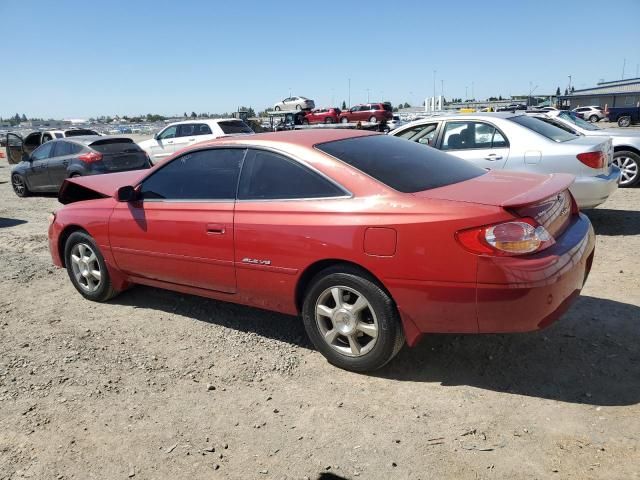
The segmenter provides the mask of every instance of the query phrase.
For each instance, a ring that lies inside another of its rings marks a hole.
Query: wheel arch
[[[640,155],[640,149],[637,148],[629,145],[617,145],[619,146],[614,146],[614,153],[616,153],[624,151],[628,151],[637,154],[635,155]]]
[[[314,277],[320,272],[328,268],[342,265],[349,268],[360,270],[363,274],[371,279],[393,299],[391,294],[380,279],[372,272],[368,269],[352,261],[340,259],[324,259],[315,262],[306,267],[298,279],[295,290],[295,303],[297,311],[301,313],[304,300],[304,295]]]
[[[79,231],[84,233],[90,235],[88,231],[82,227],[76,224],[72,224],[64,227],[60,234],[58,238],[58,243],[57,247],[59,256],[63,267],[66,268],[64,251],[67,240],[72,234]]]

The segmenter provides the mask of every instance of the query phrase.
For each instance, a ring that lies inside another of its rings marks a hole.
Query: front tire
[[[621,172],[621,176],[619,186],[622,187],[634,187],[640,180],[640,155],[630,151],[619,151],[614,153],[613,164],[620,168]]]
[[[275,106],[274,109],[275,111],[279,111],[282,109],[278,106]]]
[[[334,122],[333,118],[329,117],[325,118],[325,124],[330,124],[334,123]]]
[[[589,119],[590,122],[593,123],[597,123],[599,121],[599,117],[596,115],[592,115]]]
[[[626,127],[630,126],[631,122],[631,117],[629,116],[623,116],[619,118],[617,122],[619,127]]]
[[[344,124],[348,123],[349,121],[347,117],[342,117],[344,118],[341,118],[340,122]]]
[[[373,124],[377,123],[377,120],[375,116],[371,116],[369,120],[370,123],[375,123]]]
[[[25,179],[21,175],[17,174],[12,174],[12,186],[15,194],[19,197],[23,198],[29,196],[31,192],[28,188]]]
[[[305,328],[310,339],[317,349],[331,364],[344,369],[359,372],[364,372],[379,369],[391,360],[400,350],[404,344],[404,334],[396,307],[390,296],[365,272],[349,266],[330,267],[316,275],[306,293],[302,311]]]
[[[66,242],[64,255],[66,268],[71,282],[81,295],[87,299],[98,302],[104,302],[116,296],[118,292],[114,289],[103,257],[93,238],[86,233],[77,231],[71,234]]]

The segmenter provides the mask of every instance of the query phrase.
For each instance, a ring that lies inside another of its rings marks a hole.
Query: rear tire
[[[105,302],[120,293],[114,289],[103,257],[93,238],[85,232],[78,231],[71,234],[67,240],[65,246],[64,255],[66,268],[70,279],[77,291],[86,299],[98,302]]]
[[[589,121],[592,123],[596,123],[600,120],[598,116],[597,115],[593,115],[589,117]]]
[[[308,119],[304,119],[302,122],[303,125],[309,125],[309,123],[310,123]]]
[[[623,116],[619,118],[617,122],[619,127],[626,127],[630,126],[631,122],[631,117],[629,116]]]
[[[640,155],[630,151],[619,151],[614,153],[613,164],[620,168],[621,172],[621,176],[619,185],[621,188],[632,187],[638,184],[640,180]]]
[[[379,369],[391,360],[401,349],[405,342],[403,329],[394,302],[372,277],[365,272],[347,265],[339,265],[324,270],[316,275],[306,292],[302,312],[305,328],[309,337],[319,352],[332,364],[340,368],[357,372],[365,372]]]
[[[371,116],[369,120],[370,123],[377,123],[377,120],[375,116]]]
[[[21,175],[17,174],[12,174],[12,186],[15,194],[19,197],[23,198],[29,196],[31,193],[27,186],[25,179]]]
[[[334,123],[334,122],[333,118],[329,117],[325,118],[325,124],[330,124]]]
[[[275,111],[279,111],[282,109],[278,106],[275,106],[274,109]]]

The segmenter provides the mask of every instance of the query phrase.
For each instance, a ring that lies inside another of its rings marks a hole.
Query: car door
[[[192,123],[178,125],[176,136],[174,140],[174,152],[178,152],[180,150],[196,143],[196,136],[195,131],[196,124]]]
[[[29,154],[32,152],[42,144],[42,132],[33,132],[24,138],[23,147],[25,153]]]
[[[297,274],[327,243],[335,241],[335,231],[321,227],[321,222],[333,223],[338,212],[345,211],[344,199],[349,196],[342,188],[299,162],[278,153],[265,150],[249,149],[243,165],[235,213],[235,257],[238,292],[252,304],[281,310],[285,304],[292,301],[291,290]],[[305,212],[313,212],[313,222],[304,214]],[[328,239],[323,243],[323,234]]]
[[[9,133],[6,136],[6,150],[9,164],[15,164],[20,163],[25,155],[23,138],[19,134]]]
[[[245,153],[244,148],[212,148],[193,152],[188,152],[172,160],[154,172],[137,186],[139,199],[135,201],[118,203],[110,219],[109,230],[111,248],[118,267],[129,275],[144,279],[229,293],[235,293],[236,283],[234,260],[234,210],[237,186],[241,166]]]
[[[463,120],[445,121],[438,148],[446,152],[471,162],[482,168],[495,169],[503,168],[509,156],[509,145],[506,136],[492,124],[483,121]]]
[[[198,143],[214,139],[216,136],[209,125],[205,123],[199,123],[195,125],[195,141],[192,143]]]
[[[35,191],[50,190],[53,188],[48,169],[49,162],[49,158],[52,152],[54,144],[53,142],[47,142],[34,150],[30,155],[29,160],[29,166],[26,172],[26,178],[29,189]]]
[[[53,144],[54,146],[49,161],[48,167],[50,178],[52,185],[61,186],[63,182],[68,176],[68,167],[71,161],[74,157],[74,144],[63,140],[56,140]]]
[[[176,151],[174,145],[177,133],[178,125],[173,125],[167,127],[154,137],[154,141],[151,146],[150,156],[154,162],[154,163],[170,156]]]

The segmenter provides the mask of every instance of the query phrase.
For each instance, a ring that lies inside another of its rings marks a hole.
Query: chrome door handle
[[[189,138],[188,141],[195,141],[196,140],[195,137],[193,138]]]
[[[173,144],[174,142],[172,141],[168,141],[165,143],[169,144]]]
[[[485,158],[485,160],[495,161],[493,160],[501,160],[503,157],[500,155],[494,154],[490,154],[483,158]]]

